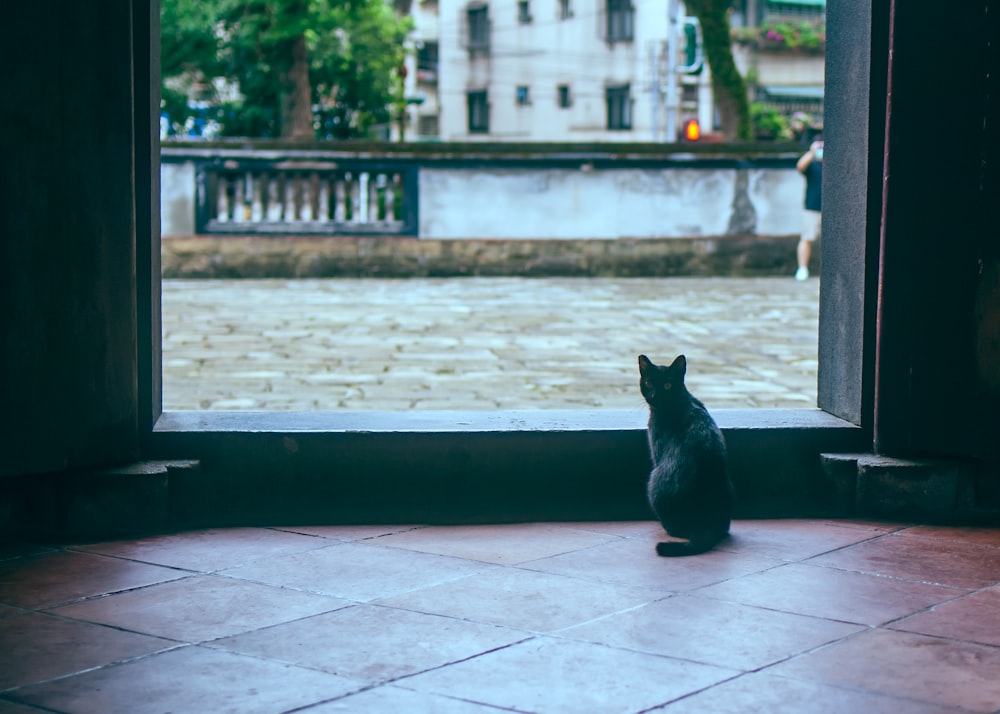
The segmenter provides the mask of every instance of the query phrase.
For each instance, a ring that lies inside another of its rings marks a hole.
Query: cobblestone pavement
[[[642,408],[635,357],[642,352],[662,363],[683,352],[688,358],[688,388],[711,408],[815,406],[819,283],[815,278],[801,284],[790,278],[524,278],[268,280],[164,280],[163,285],[163,400],[165,409],[335,410]]]

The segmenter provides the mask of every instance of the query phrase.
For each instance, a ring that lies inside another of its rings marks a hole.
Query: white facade
[[[407,95],[423,101],[411,104],[408,140],[479,141],[617,142],[664,140],[668,21],[666,3],[601,0],[416,0],[411,11],[415,21],[414,41],[418,48],[437,41],[438,66],[434,79],[419,70],[417,53],[408,60]],[[709,97],[707,71],[699,77],[691,76],[677,80],[691,85],[677,119],[697,117],[697,97]],[[711,119],[710,102],[703,102],[702,125]],[[683,40],[677,42],[677,54],[683,53]],[[437,133],[425,131],[436,126]]]
[[[411,10],[415,23],[414,51],[408,59],[407,95],[411,100],[406,140],[446,141],[640,142],[677,140],[666,136],[668,76],[668,16],[670,0],[647,2],[640,0],[414,0]],[[770,54],[734,45],[735,58],[742,73],[756,76],[757,85],[822,96],[823,55]],[[712,132],[714,119],[708,64],[699,75],[677,74],[674,125],[679,136],[687,119],[697,119],[705,132]],[[773,11],[789,7],[789,0],[745,0],[732,20],[739,25],[754,25]],[[679,21],[674,61],[683,64],[685,42]],[[679,20],[684,16],[683,4],[676,0]]]
[[[439,88],[441,69],[438,52],[440,28],[437,0],[414,0],[409,12],[414,21],[415,30],[412,36],[412,51],[407,54],[406,62],[407,74],[405,82],[407,99],[410,103],[408,110],[409,118],[406,139],[439,138],[438,118],[442,113]],[[393,126],[394,133],[399,130]]]

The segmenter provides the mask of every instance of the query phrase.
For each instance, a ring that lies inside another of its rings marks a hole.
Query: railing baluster
[[[287,170],[282,176],[285,183],[285,199],[282,203],[281,208],[281,220],[287,223],[295,220],[295,175]]]
[[[209,214],[202,231],[229,233],[265,231],[274,234],[286,223],[289,233],[301,231],[318,234],[345,232],[387,231],[408,235],[407,221],[409,196],[403,195],[411,179],[405,171],[365,170],[363,164],[342,168],[331,162],[300,163],[290,160],[268,164],[258,158],[250,169],[235,162],[206,169],[200,190],[197,210]]]
[[[393,221],[396,223],[402,223],[404,219],[404,197],[405,185],[402,174],[396,173],[394,177],[393,191],[394,199],[398,198],[400,200],[394,200],[394,206]]]
[[[291,199],[288,206],[285,218],[286,222],[294,222],[299,221],[301,204],[301,175],[297,172],[290,172],[289,176],[291,193],[290,195]]]
[[[318,172],[314,172],[312,178],[313,212],[312,218],[313,222],[319,223],[325,221],[325,209],[323,204],[326,193],[324,185],[324,175]]]
[[[328,222],[330,218],[330,173],[324,173],[318,176],[319,187],[318,188],[317,209],[316,218],[317,222]]]
[[[216,220],[220,222],[228,222],[229,218],[229,182],[224,174],[219,174],[217,181],[217,191]]]
[[[373,175],[371,194],[371,201],[373,208],[372,222],[383,222],[385,219],[385,175],[382,171]]]
[[[384,192],[385,198],[384,197],[385,214],[383,220],[390,223],[395,222],[395,184],[396,174],[387,174],[386,177]]]
[[[344,222],[346,219],[346,203],[345,178],[343,174],[334,174],[334,207],[333,220],[336,222]]]
[[[280,174],[271,174],[266,174],[267,180],[267,207],[266,216],[268,222],[280,222],[282,217],[282,203],[279,198],[280,196]]]
[[[355,180],[354,175],[351,175],[351,223],[359,223],[361,220],[361,186],[359,181]]]
[[[359,221],[362,223],[368,223],[370,220],[370,198],[369,181],[370,177],[369,172],[365,171],[360,173],[360,179],[359,196],[360,202]]]
[[[232,207],[232,220],[235,222],[245,222],[245,192],[246,184],[244,178],[235,175],[233,181],[234,193]]]
[[[305,193],[304,200],[304,208],[302,220],[306,222],[315,221],[318,184],[316,172],[312,172],[307,175],[307,179],[304,182]]]
[[[252,178],[248,171],[243,177],[240,182],[241,189],[240,214],[238,218],[239,221],[245,223],[250,220],[250,214],[252,199]]]
[[[265,173],[260,173],[255,181],[252,176],[248,174],[248,180],[252,180],[252,193],[250,217],[250,221],[254,223],[261,223],[264,213],[264,196],[262,195],[263,185],[266,175]]]

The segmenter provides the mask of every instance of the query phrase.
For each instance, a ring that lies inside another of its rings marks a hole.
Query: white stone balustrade
[[[405,222],[403,173],[392,171],[300,169],[290,170],[278,166],[231,169],[210,166],[203,169],[204,199],[208,208],[203,228],[208,233],[216,230],[258,232],[305,230],[309,232],[333,233],[362,227],[391,232]]]

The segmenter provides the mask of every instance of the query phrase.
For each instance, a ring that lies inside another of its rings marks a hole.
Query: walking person
[[[809,264],[813,243],[821,236],[822,175],[824,142],[821,134],[817,134],[806,153],[797,162],[797,170],[804,175],[806,183],[802,231],[797,248],[798,267],[795,276],[796,280],[803,281],[809,278]]]

